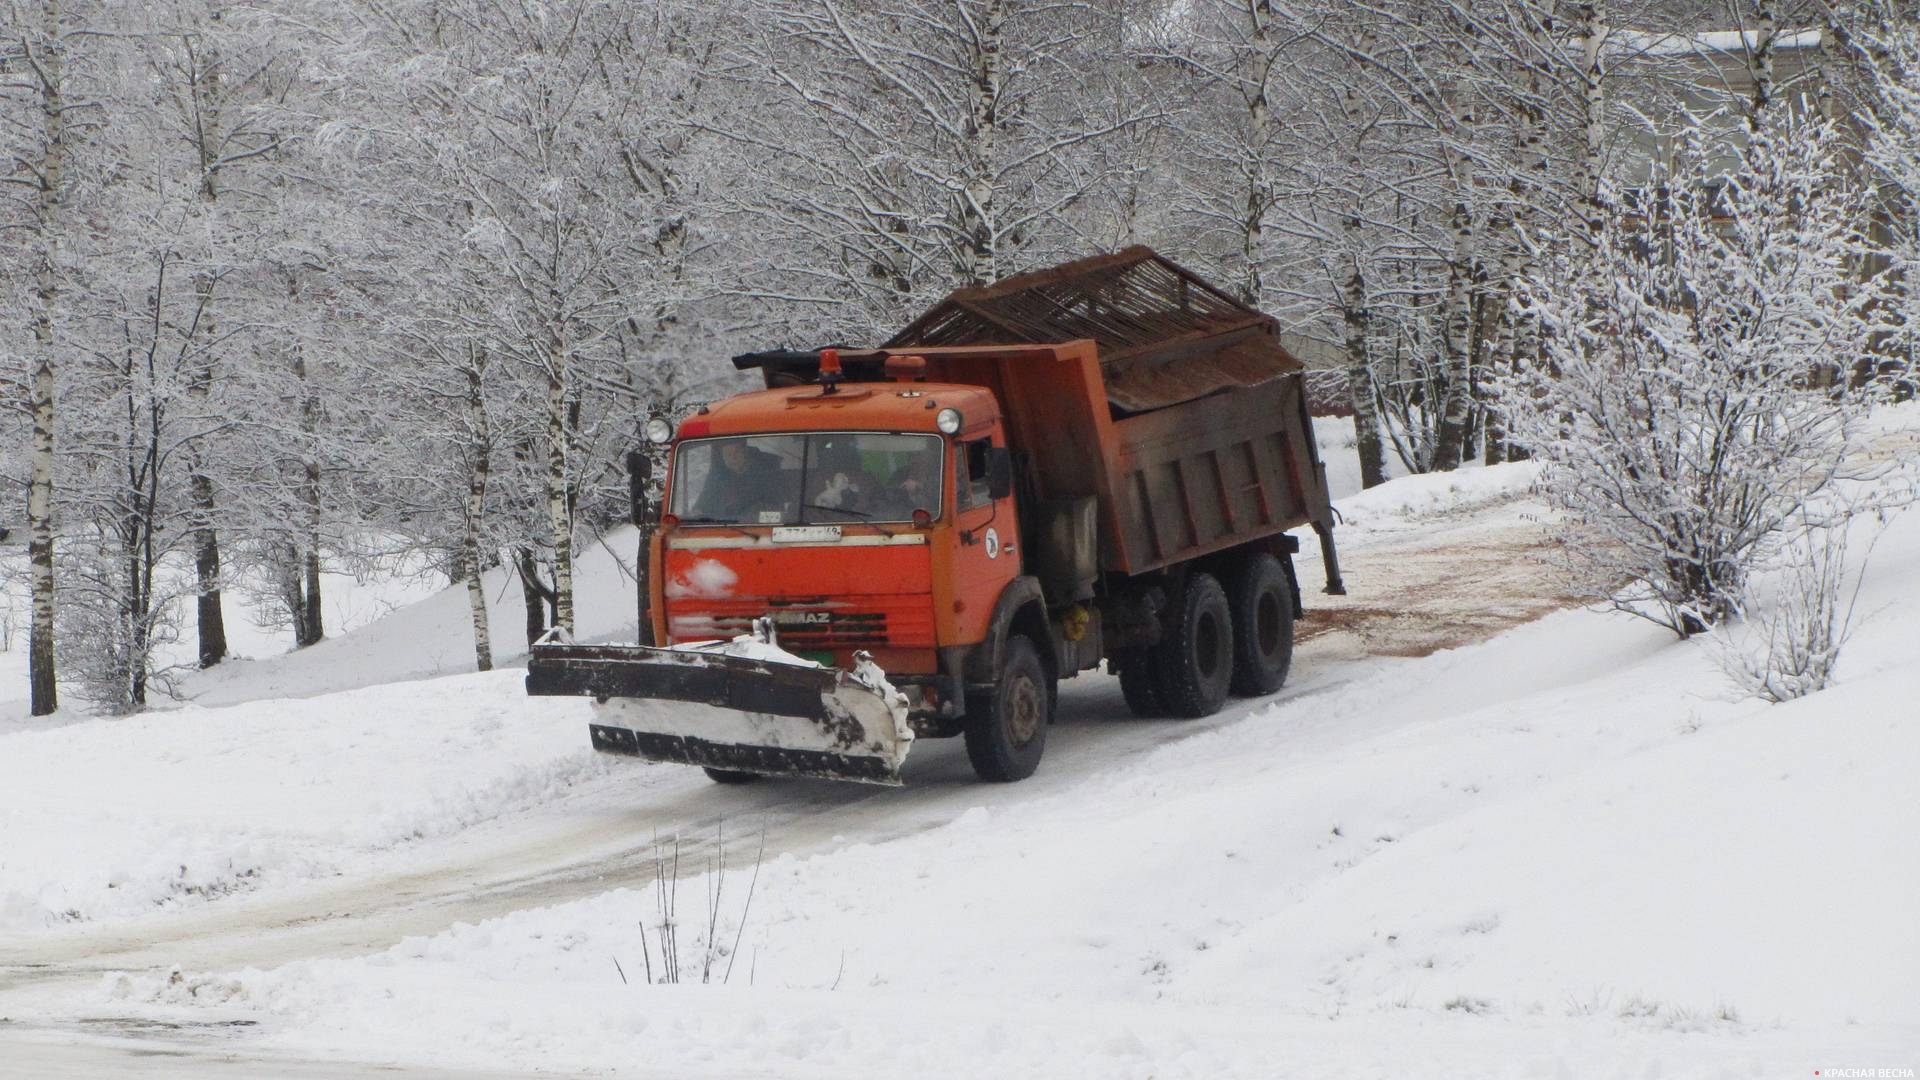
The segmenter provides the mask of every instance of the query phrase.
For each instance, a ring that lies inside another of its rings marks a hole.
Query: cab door
[[[985,639],[994,606],[1005,586],[1020,575],[1022,567],[1017,514],[1011,493],[995,500],[991,478],[995,449],[1004,457],[1004,435],[998,430],[954,440],[951,473],[953,528],[946,531],[948,568],[944,578],[952,585],[951,617],[952,637],[942,634],[942,644],[973,644]]]

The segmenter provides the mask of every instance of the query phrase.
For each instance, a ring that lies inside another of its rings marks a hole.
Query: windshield
[[[827,433],[727,437],[684,441],[676,448],[671,512],[688,524],[779,525],[910,521],[916,508],[937,516],[941,508],[942,439],[932,435],[833,432]]]

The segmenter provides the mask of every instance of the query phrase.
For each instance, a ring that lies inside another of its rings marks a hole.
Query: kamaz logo
[[[821,625],[831,623],[832,613],[824,611],[799,611],[783,610],[773,612],[772,616],[776,625]]]

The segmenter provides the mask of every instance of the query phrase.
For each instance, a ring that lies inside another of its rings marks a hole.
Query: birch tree
[[[26,501],[32,614],[28,641],[32,715],[48,715],[58,708],[55,648],[56,603],[55,544],[56,401],[61,363],[71,355],[66,305],[74,283],[76,203],[80,183],[72,156],[93,103],[80,88],[74,72],[94,45],[86,33],[91,7],[51,0],[29,3],[15,1],[6,8],[4,66],[0,66],[0,95],[4,95],[9,219],[5,226],[28,271],[23,276],[27,339],[19,344],[27,371],[19,386],[32,431]]]

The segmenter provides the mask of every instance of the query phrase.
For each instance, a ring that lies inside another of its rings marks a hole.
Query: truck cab
[[[673,646],[749,633],[756,619],[769,618],[780,648],[828,666],[849,669],[864,650],[907,696],[917,729],[946,735],[964,705],[963,654],[987,639],[998,599],[1021,574],[1020,520],[1001,412],[993,394],[982,387],[923,381],[920,365],[895,361],[886,381],[783,386],[731,397],[682,422],[671,449],[664,506],[649,554],[661,601],[653,610],[655,640]]]

